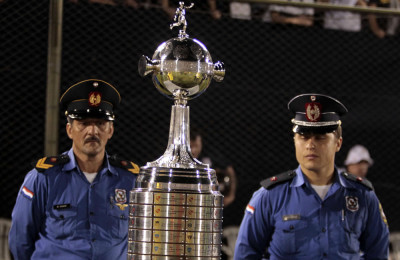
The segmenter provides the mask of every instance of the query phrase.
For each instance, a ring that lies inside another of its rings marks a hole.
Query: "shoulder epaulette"
[[[129,171],[134,174],[138,174],[140,169],[139,166],[131,161],[122,159],[117,156],[118,155],[114,155],[109,157],[109,161],[111,165],[118,167],[123,168]]]
[[[264,188],[269,189],[278,184],[286,182],[291,180],[296,176],[296,172],[292,170],[288,171],[271,177],[260,182],[260,183]]]
[[[56,165],[64,164],[70,161],[70,159],[68,155],[66,154],[62,154],[57,156],[44,157],[33,163],[37,171],[42,172]]]
[[[343,172],[340,174],[348,180],[356,182],[361,184],[365,186],[371,190],[374,190],[374,188],[372,184],[368,179],[356,176],[350,173],[346,172]]]

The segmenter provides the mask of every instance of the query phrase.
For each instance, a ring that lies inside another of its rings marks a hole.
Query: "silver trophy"
[[[224,64],[220,62],[213,64],[211,57],[204,44],[195,39],[190,39],[186,32],[186,24],[185,9],[194,5],[186,6],[181,2],[176,12],[175,21],[170,27],[184,25],[177,38],[170,39],[159,46],[151,59],[144,56],[139,60],[139,74],[143,76],[153,72],[152,78],[154,85],[163,94],[175,100],[172,109],[168,145],[164,155],[155,161],[149,162],[141,169],[136,182],[136,188],[130,192],[130,206],[128,249],[128,260],[173,259],[220,259],[221,249],[223,197],[219,190],[217,179],[215,171],[193,157],[190,149],[188,100],[197,97],[207,89],[213,77],[216,81],[222,81],[225,74]]]

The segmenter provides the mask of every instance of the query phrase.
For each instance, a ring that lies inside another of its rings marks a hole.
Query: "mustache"
[[[86,138],[84,142],[86,143],[89,142],[93,142],[94,141],[100,143],[100,139],[97,137],[94,136]]]

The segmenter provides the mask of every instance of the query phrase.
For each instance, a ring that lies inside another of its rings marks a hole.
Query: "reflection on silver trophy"
[[[193,4],[187,6],[181,1],[176,12],[174,23],[169,27],[183,26],[178,36],[163,43],[158,47],[151,59],[144,56],[139,60],[139,74],[143,76],[152,73],[152,79],[155,86],[161,93],[174,100],[172,108],[168,145],[164,154],[158,159],[141,168],[136,184],[136,188],[130,192],[130,210],[128,252],[128,259],[220,259],[221,249],[223,197],[220,192],[215,171],[193,157],[190,150],[189,125],[189,109],[187,101],[202,94],[208,87],[213,77],[217,81],[222,81],[225,74],[224,64],[220,62],[212,63],[211,56],[205,46],[199,41],[195,39],[190,39],[186,32],[187,24],[185,15],[187,8],[192,8]]]

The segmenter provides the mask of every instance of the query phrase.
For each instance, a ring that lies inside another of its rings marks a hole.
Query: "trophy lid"
[[[141,76],[144,76],[153,73],[152,78],[154,84],[160,93],[172,99],[192,99],[202,94],[208,87],[212,78],[219,82],[223,80],[225,73],[224,64],[219,61],[213,64],[211,56],[205,45],[197,39],[191,39],[186,32],[187,24],[185,14],[185,9],[194,7],[193,3],[189,6],[185,6],[182,1],[176,11],[175,20],[176,22],[170,25],[170,29],[183,25],[183,29],[179,31],[179,36],[166,41],[159,45],[151,59],[145,56],[140,57],[138,69]]]

